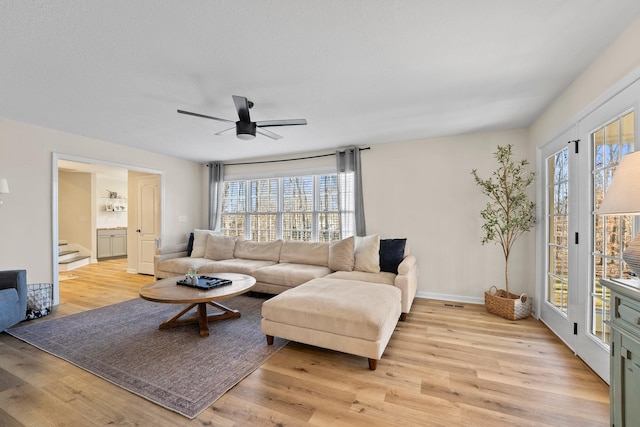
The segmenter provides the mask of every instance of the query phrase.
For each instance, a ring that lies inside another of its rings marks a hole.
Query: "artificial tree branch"
[[[535,204],[529,200],[526,190],[532,184],[535,177],[535,173],[524,171],[529,162],[525,159],[514,163],[512,157],[512,144],[505,146],[498,146],[498,151],[494,154],[500,166],[492,173],[491,177],[485,180],[479,177],[476,169],[472,169],[472,174],[482,193],[489,197],[487,204],[481,215],[485,222],[482,228],[486,231],[481,244],[492,242],[499,244],[502,248],[505,260],[505,290],[509,294],[508,263],[512,248],[518,237],[531,229],[535,223]]]

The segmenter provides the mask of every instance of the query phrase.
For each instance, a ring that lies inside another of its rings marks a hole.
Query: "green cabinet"
[[[611,364],[610,381],[611,426],[622,427],[640,426],[640,280],[603,280],[602,284],[611,290],[611,316],[607,323],[611,328],[610,351]]]

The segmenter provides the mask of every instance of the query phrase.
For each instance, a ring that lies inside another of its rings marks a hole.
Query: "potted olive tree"
[[[478,177],[477,170],[473,169],[472,174],[482,193],[486,195],[489,199],[485,208],[479,213],[484,221],[482,228],[484,233],[482,245],[492,242],[500,245],[503,251],[505,262],[504,272],[505,278],[505,289],[498,289],[493,285],[485,294],[485,305],[488,311],[511,320],[516,320],[528,317],[531,313],[532,305],[531,299],[525,294],[518,295],[510,293],[508,269],[509,258],[514,244],[520,235],[531,230],[535,223],[535,203],[529,200],[526,190],[534,181],[535,173],[526,170],[527,160],[514,161],[512,157],[512,145],[498,146],[498,151],[494,155],[500,165],[487,180]]]

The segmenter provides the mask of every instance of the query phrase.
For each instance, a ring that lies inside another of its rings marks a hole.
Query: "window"
[[[567,315],[569,301],[568,303],[569,278],[568,274],[569,244],[568,234],[569,216],[568,207],[569,173],[568,150],[566,148],[547,159],[548,205],[547,220],[549,225],[548,230],[549,234],[548,241],[547,302],[557,309],[563,316]]]
[[[221,220],[221,229],[225,235],[241,237],[256,241],[270,241],[280,238],[287,240],[314,241],[328,242],[338,240],[343,237],[340,228],[340,215],[338,205],[338,181],[337,174],[309,175],[279,178],[228,181],[224,181],[224,189]],[[351,235],[346,232],[344,237]],[[353,211],[346,214],[353,215]]]
[[[594,275],[592,279],[591,304],[591,333],[605,344],[609,342],[609,327],[605,323],[610,313],[610,294],[608,289],[600,284],[600,278],[630,278],[629,270],[622,258],[624,249],[634,236],[633,216],[603,216],[595,215],[611,181],[615,168],[623,156],[634,151],[634,133],[635,113],[631,111],[615,119],[591,133],[591,141],[593,149],[593,203],[594,227],[593,234],[594,238],[593,257]]]
[[[222,226],[225,230],[225,234],[231,236],[243,236],[245,227],[245,218],[247,195],[246,187],[247,183],[242,181],[236,181],[232,182],[224,182],[224,196],[222,206],[222,210],[224,214],[222,220]]]

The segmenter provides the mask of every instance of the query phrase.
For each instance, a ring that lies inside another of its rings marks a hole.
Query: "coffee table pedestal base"
[[[160,324],[159,329],[167,329],[173,327],[194,324],[199,324],[201,337],[205,337],[209,336],[209,331],[208,322],[218,320],[241,317],[241,313],[237,310],[229,308],[221,304],[214,302],[205,302],[201,303],[195,303],[188,306],[178,313]],[[197,311],[196,315],[188,318],[181,318],[181,317],[197,306]],[[210,305],[221,311],[220,312],[207,315],[207,305]]]

